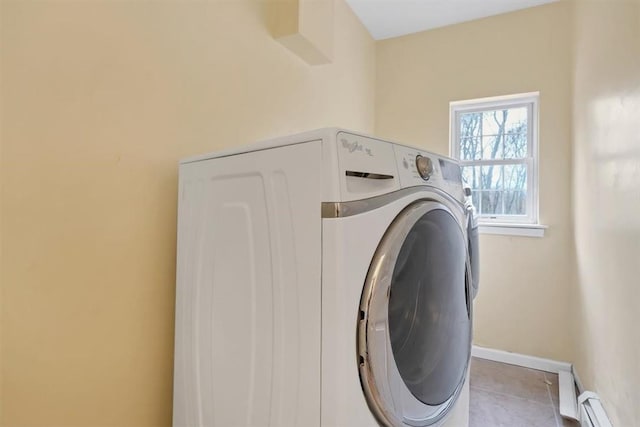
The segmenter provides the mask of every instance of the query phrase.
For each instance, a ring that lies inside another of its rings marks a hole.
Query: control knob
[[[424,180],[429,180],[434,170],[433,164],[430,158],[419,155],[416,158],[416,167],[419,174]]]

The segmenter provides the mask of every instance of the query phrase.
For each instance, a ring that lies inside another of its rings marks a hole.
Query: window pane
[[[526,165],[519,164],[517,165],[505,165],[503,172],[504,177],[503,186],[504,190],[515,190],[526,191],[527,187],[527,170]]]
[[[481,135],[481,129],[482,113],[475,112],[477,113],[466,113],[460,114],[460,125],[459,134],[460,138],[477,137]]]
[[[504,211],[504,215],[526,215],[526,191],[503,191]]]
[[[508,115],[508,110],[504,109],[505,110],[489,110],[483,112],[482,129],[482,135],[496,135],[504,133],[504,129]]]
[[[503,188],[502,171],[503,167],[499,165],[492,165],[488,166],[481,166],[481,190],[500,190]]]
[[[513,108],[506,110],[504,110],[506,114],[505,127],[505,133],[527,133],[527,119],[528,121],[527,107],[519,107],[517,108]]]
[[[511,133],[527,133],[527,124],[528,116],[527,107],[519,107],[514,108],[491,110],[483,111],[482,124],[482,135],[493,135]]]
[[[489,136],[484,136],[482,139],[482,159],[490,160],[491,159],[503,159],[503,141],[502,143],[503,135],[491,135]]]
[[[482,158],[481,143],[481,137],[471,137],[469,138],[462,138],[460,142],[460,158],[463,160],[478,160]]]
[[[464,160],[477,160],[482,158],[481,145],[481,129],[482,113],[465,113],[460,115],[460,127],[459,131],[460,143],[460,158]]]
[[[525,158],[527,155],[527,141],[528,135],[525,133],[512,133],[504,135],[504,158]]]
[[[465,185],[469,186],[473,190],[481,189],[480,184],[480,166],[466,166],[462,168],[462,174]]]
[[[503,213],[502,202],[502,191],[481,191],[481,202],[480,204],[481,208],[480,215],[500,215]]]
[[[472,191],[472,202],[475,208],[476,208],[476,212],[480,212],[480,191]]]
[[[482,124],[481,131],[483,139],[482,155],[482,159],[522,158],[526,157],[527,153],[528,134],[527,133],[528,107],[516,107],[518,108],[501,109],[484,111],[482,114]]]

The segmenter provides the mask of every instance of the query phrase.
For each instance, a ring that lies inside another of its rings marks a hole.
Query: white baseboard
[[[572,371],[576,385],[580,394],[584,392],[585,390],[582,382],[575,368],[575,366],[573,366],[572,369]]]
[[[549,359],[526,355],[522,354],[487,348],[473,345],[472,350],[472,356],[483,359],[534,369],[553,373],[557,373],[561,371],[565,371],[572,372],[572,364],[567,362],[557,361]]]
[[[558,374],[559,402],[559,411],[562,417],[572,419],[578,421],[579,419],[579,410],[576,395],[575,379],[572,373],[573,372],[561,371]]]

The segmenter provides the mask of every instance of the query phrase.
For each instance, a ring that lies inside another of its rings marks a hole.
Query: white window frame
[[[539,104],[539,92],[528,93],[450,102],[450,156],[459,160],[462,166],[470,165],[505,164],[519,163],[527,165],[527,198],[526,215],[479,215],[478,219],[482,229],[482,225],[492,226],[492,230],[484,230],[491,234],[516,234],[536,236],[543,234],[543,226],[539,226],[539,197],[538,164],[539,154],[538,150]],[[485,160],[465,161],[460,159],[460,144],[459,133],[461,113],[475,112],[505,108],[506,109],[524,106],[528,107],[527,142],[527,157],[521,160]],[[496,227],[503,229],[496,232]]]

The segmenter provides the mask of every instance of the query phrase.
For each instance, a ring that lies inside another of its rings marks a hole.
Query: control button
[[[405,169],[408,169],[408,165],[409,167],[407,160],[405,159],[403,159],[403,165]]]
[[[416,165],[419,175],[425,180],[429,180],[434,170],[433,164],[430,158],[419,155],[416,158]]]

